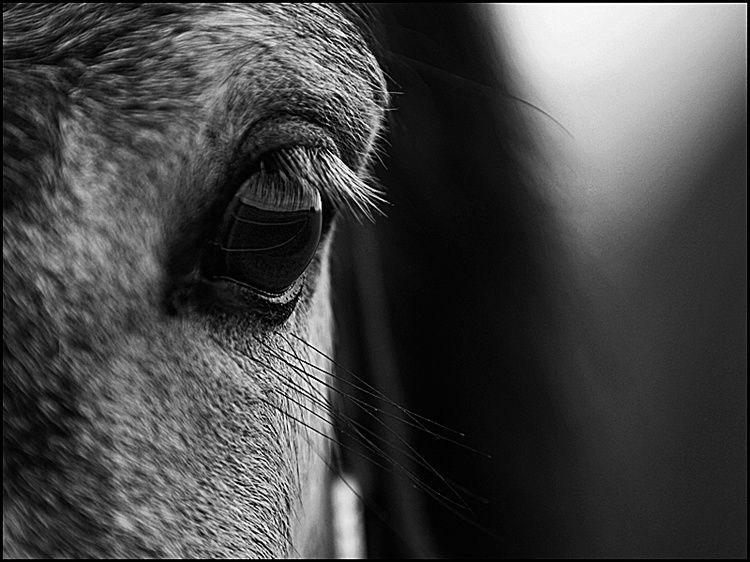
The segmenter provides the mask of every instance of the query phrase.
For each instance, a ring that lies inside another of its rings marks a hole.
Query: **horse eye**
[[[320,241],[322,228],[322,205],[320,193],[305,177],[296,177],[278,164],[285,159],[283,154],[266,158],[260,165],[260,169],[241,185],[225,212],[215,238],[209,245],[204,256],[202,269],[205,276],[214,280],[229,280],[272,295],[281,295],[300,278],[315,255]]]

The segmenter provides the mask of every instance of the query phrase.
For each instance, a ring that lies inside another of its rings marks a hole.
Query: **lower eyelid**
[[[210,281],[202,280],[193,289],[194,303],[200,311],[208,313],[238,314],[243,315],[250,313],[258,320],[270,324],[279,324],[287,320],[294,310],[304,293],[304,277],[300,277],[293,285],[280,295],[267,294],[257,289],[243,285],[231,279],[218,278]]]

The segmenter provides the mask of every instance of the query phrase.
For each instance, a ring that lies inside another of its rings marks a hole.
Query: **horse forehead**
[[[43,66],[50,76],[56,73],[60,82],[74,82],[74,87],[82,87],[80,77],[124,75],[131,79],[143,80],[149,72],[171,76],[171,90],[165,90],[163,82],[153,93],[164,103],[165,97],[180,97],[202,88],[199,78],[226,79],[245,70],[263,78],[264,67],[283,75],[295,74],[313,81],[331,73],[344,75],[353,82],[352,95],[362,91],[362,84],[356,83],[363,80],[373,105],[382,108],[388,103],[382,74],[363,37],[364,28],[357,18],[347,17],[346,11],[335,6],[315,5],[212,4],[158,5],[142,4],[138,5],[115,5],[22,6],[3,9],[3,67]],[[111,84],[105,93],[110,100],[117,97],[119,84]],[[148,95],[149,91],[140,91],[135,94]]]
[[[238,151],[234,144],[260,122],[284,115],[320,126],[337,146],[344,162],[355,170],[365,165],[375,142],[388,101],[383,76],[358,27],[336,6],[290,5],[220,5],[20,7],[4,11],[4,87],[13,76],[21,76],[20,83],[35,83],[33,97],[44,98],[43,91],[53,92],[60,106],[59,117],[72,110],[75,126],[88,123],[85,127],[106,145],[150,155],[161,152],[195,154],[195,136],[200,130],[218,142],[226,154]],[[55,116],[39,125],[32,119],[17,119],[27,139],[44,139]],[[30,102],[19,87],[15,91],[20,99],[3,105],[10,113],[50,106],[46,99]],[[137,151],[141,139],[151,139],[145,150]],[[109,161],[118,159],[110,152]]]
[[[185,4],[69,4],[65,5],[41,4],[26,4],[4,5],[3,12],[4,59],[24,58],[50,64],[68,57],[93,58],[117,47],[128,45],[129,38],[141,48],[140,54],[146,58],[153,47],[165,48],[164,42],[152,46],[151,32],[156,31],[161,38],[168,40],[189,40],[189,31],[196,29],[215,33],[209,40],[218,48],[224,37],[231,36],[250,38],[277,33],[281,30],[291,31],[298,40],[311,37],[325,40],[339,38],[349,42],[337,46],[352,52],[362,46],[352,35],[367,32],[361,19],[348,17],[350,12],[337,6],[302,4]]]

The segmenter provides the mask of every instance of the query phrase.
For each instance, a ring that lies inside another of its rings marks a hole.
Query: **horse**
[[[4,5],[3,362],[4,556],[125,557],[311,557],[335,555],[331,490],[339,472],[358,474],[370,556],[503,555],[555,552],[561,524],[556,476],[565,471],[558,411],[545,390],[556,327],[550,289],[550,215],[522,164],[533,150],[481,8],[455,5],[366,8],[311,4],[29,5]],[[457,453],[452,431],[468,421],[471,447],[500,457],[492,464]],[[452,481],[486,483],[479,495],[504,498],[463,513],[464,495]],[[476,354],[477,325],[483,338],[501,342]],[[496,408],[508,424],[490,428]],[[464,403],[475,403],[477,417],[467,416]],[[375,228],[366,221],[384,213]]]

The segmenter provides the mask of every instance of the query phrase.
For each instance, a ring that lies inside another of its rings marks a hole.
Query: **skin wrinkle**
[[[326,479],[326,441],[268,404],[279,404],[321,432],[329,431],[325,422],[285,400],[279,372],[307,389],[301,374],[263,352],[248,334],[272,345],[283,345],[253,313],[200,314],[187,306],[170,316],[163,309],[163,292],[170,282],[169,263],[177,250],[198,255],[192,233],[218,197],[246,129],[272,116],[287,115],[315,123],[328,133],[348,167],[363,173],[377,135],[386,101],[381,72],[352,25],[333,6],[20,6],[4,12],[4,178],[3,244],[4,248],[4,556],[237,556],[272,557],[320,554],[325,542],[308,513],[326,512],[318,483]],[[327,256],[330,237],[322,244],[320,264],[307,275],[302,298],[288,320],[273,329],[293,335],[330,354],[332,343]],[[292,347],[301,360],[331,371],[328,360],[299,342]],[[272,365],[262,368],[255,356]]]

